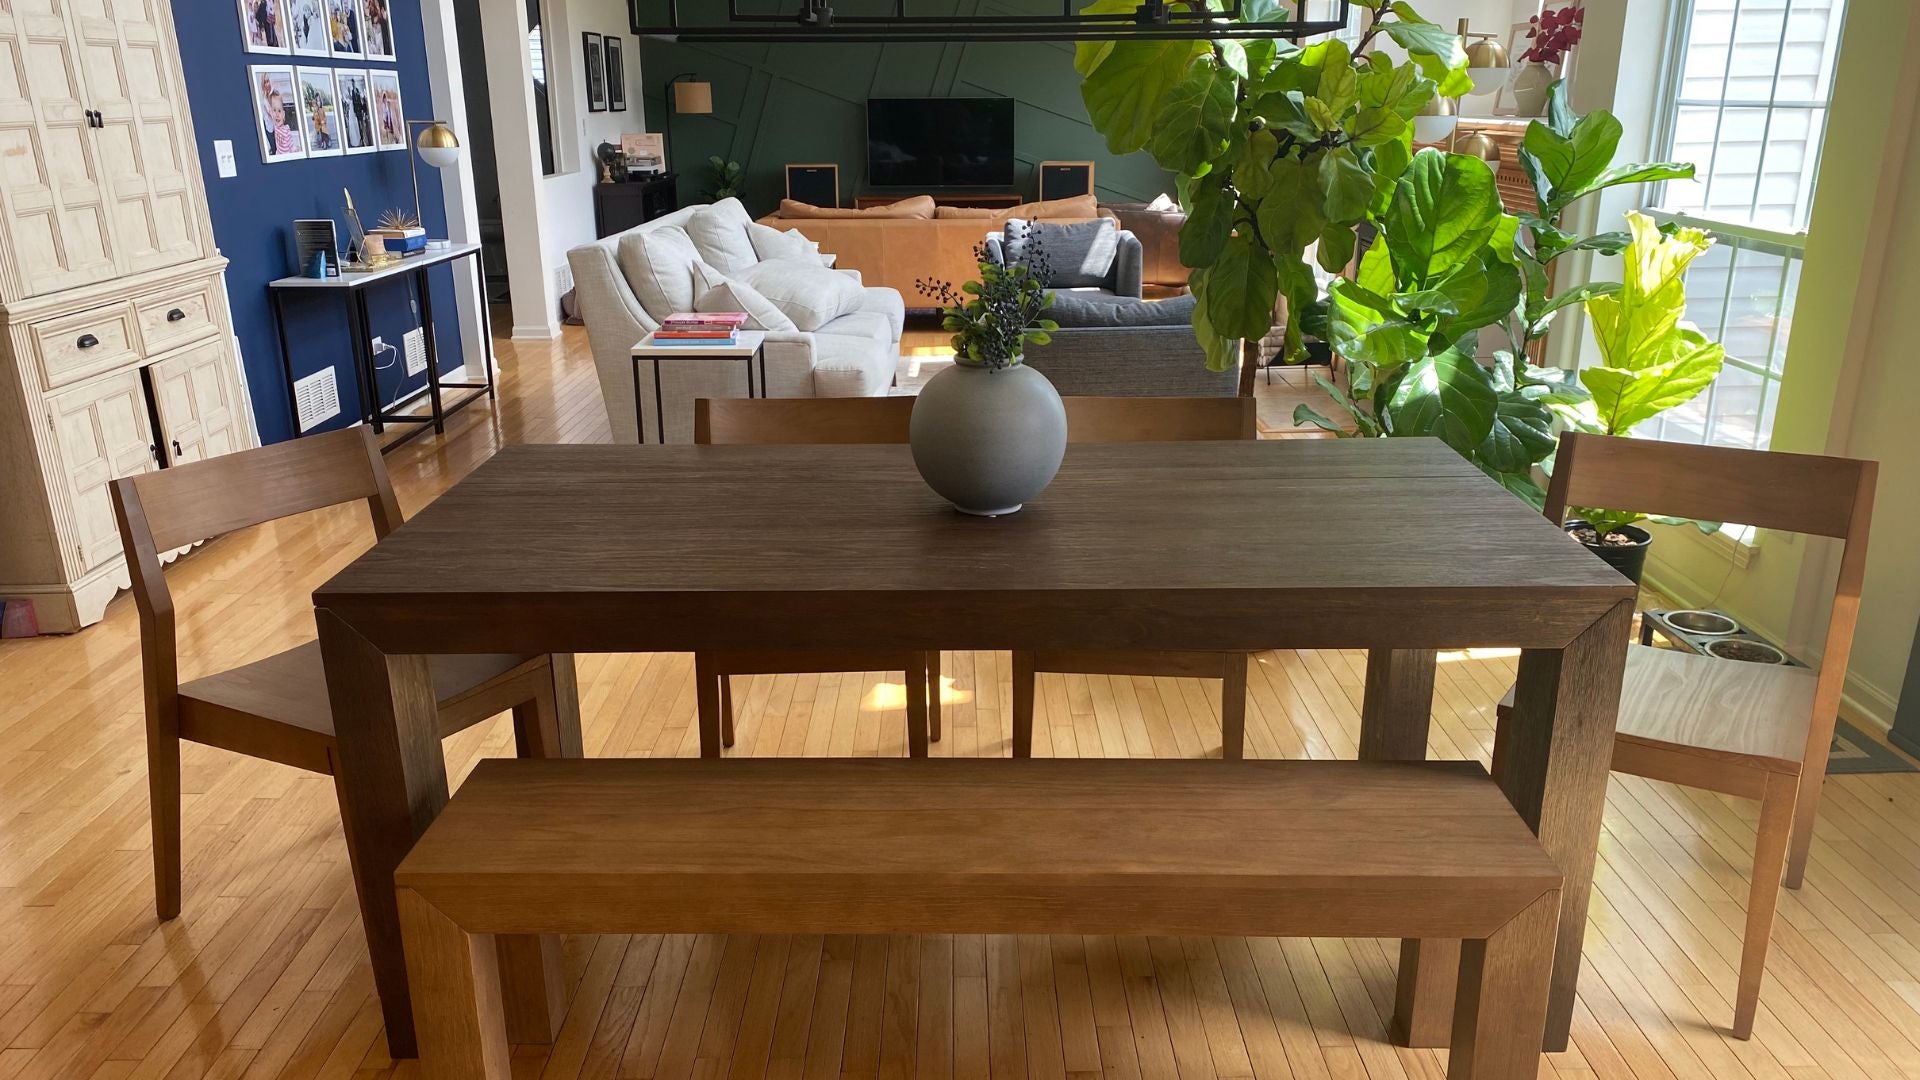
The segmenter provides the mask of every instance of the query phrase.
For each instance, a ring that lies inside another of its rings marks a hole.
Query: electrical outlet
[[[371,339],[372,350],[377,362],[379,354],[386,348],[383,337],[376,336]]]
[[[410,377],[425,372],[428,367],[423,329],[415,329],[407,332],[403,340],[406,363],[406,374]]]
[[[335,369],[330,366],[294,382],[294,396],[300,432],[304,432],[341,413]]]

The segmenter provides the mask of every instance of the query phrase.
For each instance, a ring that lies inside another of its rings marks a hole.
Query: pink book
[[[674,313],[661,322],[664,328],[677,329],[719,329],[738,328],[744,325],[748,318],[747,312],[713,312],[709,313]]]

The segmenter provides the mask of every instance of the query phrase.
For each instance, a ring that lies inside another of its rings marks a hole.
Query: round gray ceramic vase
[[[958,363],[934,376],[920,391],[911,415],[910,442],[915,463],[926,484],[964,513],[985,516],[1010,515],[1048,486],[1063,461],[1067,436],[1066,415],[1059,395],[1046,376],[1016,361],[1012,366],[996,369]]]

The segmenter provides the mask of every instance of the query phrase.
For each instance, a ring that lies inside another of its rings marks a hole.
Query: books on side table
[[[676,313],[666,318],[652,335],[652,344],[664,346],[730,346],[738,343],[738,333],[749,317],[743,312],[711,312],[707,313]]]

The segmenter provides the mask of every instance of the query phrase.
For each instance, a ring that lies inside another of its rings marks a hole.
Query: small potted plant
[[[1709,249],[1714,240],[1704,230],[1682,227],[1663,232],[1649,216],[1631,211],[1627,216],[1631,240],[1623,251],[1623,284],[1617,292],[1589,297],[1584,303],[1603,362],[1580,369],[1579,378],[1591,396],[1578,404],[1558,404],[1553,409],[1570,427],[1584,432],[1626,437],[1641,423],[1691,400],[1710,385],[1721,371],[1725,350],[1683,320],[1685,301],[1684,273],[1691,262]],[[1653,536],[1638,526],[1645,514],[1614,509],[1578,508],[1566,523],[1568,532],[1629,578],[1638,583]]]
[[[1518,113],[1523,116],[1538,116],[1544,113],[1550,86],[1560,78],[1565,60],[1581,40],[1585,8],[1576,5],[1547,9],[1529,18],[1526,49],[1517,57],[1525,65],[1514,74],[1512,86]]]
[[[1045,344],[1058,325],[1043,315],[1054,299],[1047,287],[1050,269],[1038,245],[1029,241],[1022,256],[1001,263],[990,257],[983,243],[974,249],[980,277],[955,289],[949,282],[917,281],[919,292],[939,303],[943,328],[952,332],[955,365],[931,378],[919,394],[911,416],[910,439],[916,467],[931,488],[963,512],[983,516],[1011,514],[1047,487],[1062,463],[1066,442],[1066,413],[1056,390],[1045,376],[1023,364],[1028,344]]]
[[[726,160],[717,155],[711,155],[708,160],[710,186],[708,192],[709,201],[716,202],[741,195],[744,185],[744,169],[738,162]]]

